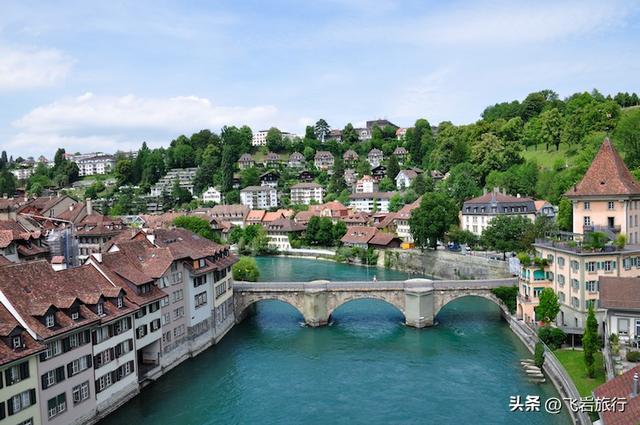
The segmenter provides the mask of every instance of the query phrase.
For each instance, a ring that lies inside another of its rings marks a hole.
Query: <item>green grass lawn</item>
[[[606,378],[606,374],[604,368],[603,357],[601,352],[596,353],[595,361],[597,366],[596,370],[596,374],[594,378],[588,378],[586,374],[586,368],[584,362],[584,354],[582,350],[561,349],[553,352],[566,370],[576,386],[581,396],[590,396],[595,388],[605,382]]]
[[[537,150],[531,147],[521,152],[525,160],[533,160],[537,162],[539,166],[548,169],[552,169],[555,163],[559,158],[570,166],[572,165],[574,157],[567,155],[568,148],[566,144],[561,144],[559,150],[555,151],[555,146],[551,146],[548,152],[544,144],[541,144],[537,146]]]

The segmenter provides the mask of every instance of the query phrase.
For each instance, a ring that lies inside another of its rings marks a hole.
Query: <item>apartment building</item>
[[[303,204],[308,205],[312,203],[322,204],[324,191],[321,185],[314,183],[298,183],[290,187],[290,200],[291,204]]]
[[[288,160],[287,165],[292,168],[300,168],[304,166],[306,161],[304,155],[299,152],[294,152],[289,156]]]
[[[150,195],[156,197],[160,196],[164,193],[171,193],[172,189],[177,181],[181,188],[186,190],[193,194],[193,181],[197,171],[197,167],[193,167],[191,168],[182,168],[172,169],[167,172],[167,174],[151,187]]]
[[[378,183],[372,176],[366,175],[356,181],[355,186],[355,193],[372,193],[378,191]]]
[[[91,154],[73,155],[69,159],[77,164],[79,171],[79,176],[102,175],[111,172],[115,167],[115,156],[102,153],[93,153]]]
[[[493,218],[500,215],[517,216],[522,216],[534,221],[536,217],[536,207],[533,199],[525,197],[507,195],[505,191],[500,192],[500,188],[495,187],[492,192],[486,192],[481,196],[470,199],[464,202],[460,215],[460,225],[462,229],[467,230],[478,236],[486,229]]]
[[[0,424],[12,424],[41,425],[40,405],[41,401],[38,392],[39,380],[37,366],[37,355],[44,350],[44,346],[37,342],[16,319],[4,305],[0,304],[0,321],[3,325],[0,329],[0,395]]]
[[[574,234],[540,240],[534,244],[536,260],[521,267],[517,313],[525,322],[534,322],[539,293],[545,288],[552,288],[557,294],[562,308],[555,322],[568,333],[582,334],[589,306],[594,306],[601,324],[604,313],[599,307],[599,277],[640,277],[640,247],[635,243],[617,246],[610,241],[617,235],[631,233],[630,239],[637,243],[634,235],[637,231],[636,221],[640,211],[640,185],[632,176],[609,140],[605,140],[583,179],[565,194],[573,203]],[[595,244],[594,239],[606,239]]]
[[[203,202],[213,203],[217,204],[221,204],[223,202],[224,198],[220,190],[214,187],[209,187],[201,194],[201,198]]]
[[[348,205],[359,212],[364,212],[368,213],[375,212],[389,212],[389,204],[391,197],[397,192],[371,192],[369,193],[354,193],[349,196],[350,204]]]
[[[250,168],[255,166],[255,163],[253,158],[250,154],[246,153],[242,155],[241,155],[238,161],[238,165],[240,170],[242,170]]]
[[[280,218],[280,219],[270,222],[264,224],[269,239],[268,246],[284,251],[288,251],[292,249],[290,242],[289,235],[295,234],[299,234],[304,231],[305,227],[301,224],[295,222],[294,220],[286,218]]]
[[[334,157],[332,153],[328,151],[316,151],[314,158],[314,166],[320,170],[328,170],[334,167]]]
[[[367,156],[367,159],[372,168],[378,167],[378,166],[382,165],[384,158],[383,152],[376,148],[372,148],[369,152]]]
[[[250,186],[240,190],[240,195],[241,203],[251,209],[269,209],[277,207],[278,203],[277,189],[267,186]]]

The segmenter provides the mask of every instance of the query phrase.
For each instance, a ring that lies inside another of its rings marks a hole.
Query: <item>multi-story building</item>
[[[356,181],[355,186],[355,193],[372,193],[378,191],[378,183],[372,176],[365,175],[360,179]]]
[[[533,199],[525,197],[507,195],[505,191],[500,192],[499,187],[490,192],[486,192],[481,196],[465,201],[460,214],[460,225],[462,229],[467,230],[479,236],[486,229],[493,218],[500,215],[517,216],[522,216],[534,221],[536,216],[536,207]]]
[[[250,208],[245,205],[239,204],[233,204],[231,205],[217,205],[210,209],[208,213],[213,219],[222,222],[229,222],[231,225],[236,226],[244,227],[246,217],[249,212]]]
[[[345,163],[349,164],[353,164],[358,161],[359,157],[357,153],[354,150],[350,149],[343,154],[343,159]]]
[[[44,346],[37,342],[16,319],[4,305],[0,304],[0,321],[3,325],[0,329],[0,378],[2,384],[0,388],[0,424],[25,424],[37,425],[41,424],[40,405],[41,401],[38,393],[39,379],[37,365],[37,355],[44,350]]]
[[[266,146],[267,142],[267,135],[269,130],[261,130],[253,134],[252,139],[252,146]],[[296,136],[290,132],[281,131],[281,135],[283,139],[293,140]]]
[[[288,161],[287,163],[289,167],[294,168],[299,168],[303,167],[306,161],[304,155],[298,152],[293,152],[289,157]]]
[[[221,191],[214,187],[210,187],[201,194],[202,201],[205,202],[211,203],[220,204],[222,203],[224,198],[221,192]]]
[[[328,151],[317,151],[314,157],[314,164],[318,169],[323,170],[327,170],[333,168],[334,164],[334,157],[332,153]]]
[[[164,193],[171,193],[172,189],[177,181],[180,187],[188,191],[193,195],[193,181],[197,171],[197,167],[191,168],[181,168],[169,170],[165,176],[161,178],[158,182],[151,187],[150,194],[152,196],[160,196]]]
[[[79,176],[99,175],[106,174],[112,171],[115,167],[115,156],[106,154],[99,152],[97,153],[74,155],[69,158],[72,161],[76,163],[79,169]]]
[[[419,175],[415,170],[409,169],[401,170],[395,177],[396,186],[398,190],[402,190],[410,187],[415,178]]]
[[[381,165],[384,159],[383,152],[376,148],[372,148],[369,152],[367,156],[367,159],[372,168],[373,168],[377,167]]]
[[[240,190],[240,195],[241,203],[251,209],[269,209],[277,207],[278,201],[277,190],[268,186],[250,186]]]
[[[405,147],[399,146],[394,150],[393,155],[397,158],[399,163],[403,163],[406,159],[408,152]],[[404,136],[405,135],[401,136],[404,137]]]
[[[267,167],[277,167],[281,162],[281,158],[279,157],[281,156],[276,153],[272,152],[268,152],[264,160],[264,166]]]
[[[241,155],[238,161],[238,167],[242,170],[250,168],[255,166],[254,158],[250,155],[252,154],[244,153],[246,154]]]
[[[314,183],[299,183],[292,186],[290,190],[290,200],[291,204],[303,204],[308,205],[312,203],[322,204],[323,200],[323,196],[324,190],[321,185]]]
[[[394,219],[395,223],[395,231],[397,236],[405,242],[412,243],[414,242],[413,237],[410,231],[409,219],[410,219],[412,211],[419,207],[422,198],[420,196],[417,200],[410,204],[407,204],[400,209],[396,214]]]
[[[287,251],[291,250],[290,238],[289,235],[295,234],[299,234],[304,231],[305,227],[301,224],[297,223],[293,220],[285,218],[281,218],[274,221],[268,222],[264,224],[269,240],[269,246],[282,251]]]
[[[23,167],[21,166],[17,168],[10,171],[18,180],[25,180],[29,178],[33,173],[35,168],[31,167]]]
[[[277,188],[280,175],[278,171],[273,170],[269,170],[259,176],[260,186],[268,186],[272,188]]]
[[[389,212],[389,204],[391,197],[397,192],[370,192],[368,193],[354,193],[349,196],[350,206],[357,211],[369,213],[374,212]]]
[[[539,240],[534,244],[536,260],[529,264],[522,264],[519,282],[518,316],[527,322],[534,322],[539,293],[545,288],[552,288],[557,294],[562,308],[555,322],[568,333],[582,334],[589,306],[595,306],[601,324],[603,313],[598,304],[599,296],[598,282],[600,277],[635,277],[640,275],[640,247],[635,243],[627,245],[605,242],[620,234],[630,235],[632,241],[637,242],[634,235],[637,231],[637,217],[640,213],[640,185],[629,172],[624,163],[609,141],[605,140],[583,179],[565,194],[573,203],[574,234],[563,234],[561,238]]]

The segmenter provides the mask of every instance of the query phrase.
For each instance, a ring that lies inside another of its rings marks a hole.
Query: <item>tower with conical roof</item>
[[[595,158],[581,181],[568,190],[565,194],[573,203],[573,232],[582,234],[592,231],[601,231],[611,234],[625,234],[630,243],[637,244],[640,231],[640,184],[629,171],[621,157],[607,137],[603,142]]]

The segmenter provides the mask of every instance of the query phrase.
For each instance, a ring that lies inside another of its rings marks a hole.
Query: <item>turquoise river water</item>
[[[103,421],[100,425],[133,424],[173,425],[180,424],[363,424],[374,425],[407,424],[570,424],[568,414],[553,415],[542,412],[509,412],[509,400],[511,395],[538,395],[543,400],[559,396],[551,384],[528,384],[519,366],[519,359],[531,356],[501,317],[497,306],[484,298],[466,297],[448,304],[439,314],[437,326],[420,330],[404,327],[402,313],[380,300],[358,300],[347,303],[334,312],[331,325],[323,328],[301,327],[302,317],[293,307],[279,301],[263,301],[257,304],[257,313],[238,325],[216,346],[182,364],[145,389],[135,398]],[[280,258],[258,258],[262,280],[295,281],[321,279],[345,280],[402,279],[408,277],[401,272],[345,265],[321,261]]]

